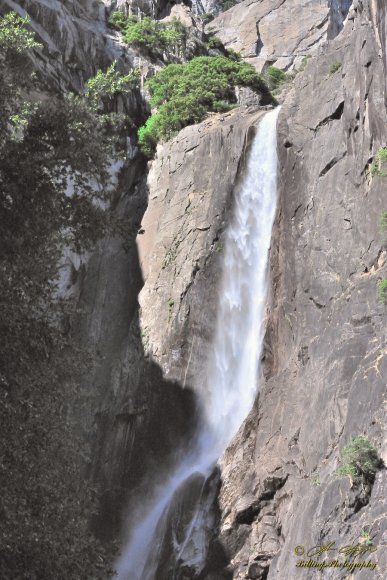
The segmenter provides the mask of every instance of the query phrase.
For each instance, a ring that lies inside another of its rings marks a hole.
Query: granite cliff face
[[[377,547],[378,577],[385,577],[387,563],[383,551],[386,540],[385,510],[386,482],[385,469],[378,472],[371,494],[366,496],[335,475],[339,462],[339,452],[352,436],[366,433],[386,460],[385,408],[386,356],[385,308],[377,301],[376,282],[386,276],[386,246],[378,227],[381,212],[386,200],[384,178],[370,177],[367,170],[376,150],[386,143],[384,21],[386,9],[369,2],[357,2],[344,31],[312,59],[285,99],[279,127],[281,176],[280,183],[280,208],[273,240],[270,272],[272,283],[264,356],[266,378],[253,411],[222,460],[223,483],[220,496],[222,514],[221,537],[230,554],[233,578],[315,578],[320,573],[297,569],[294,548],[300,544],[307,549],[322,542],[334,541],[340,546],[358,542],[362,529],[369,532]],[[346,577],[346,572],[326,569],[323,574],[328,578]],[[359,573],[359,578],[372,578],[374,573],[366,570]]]
[[[304,545],[306,549],[327,539],[342,545],[358,542],[362,529],[369,532],[378,548],[379,577],[383,577],[386,564],[383,553],[387,530],[381,514],[385,511],[385,471],[380,471],[369,496],[334,475],[339,465],[339,451],[354,435],[366,433],[385,460],[384,408],[386,361],[385,311],[377,299],[377,283],[386,273],[386,253],[378,222],[385,198],[383,178],[370,177],[368,168],[377,150],[386,143],[385,80],[385,9],[373,3],[354,2],[343,32],[332,17],[333,6],[318,4],[315,11],[305,12],[311,20],[306,26],[308,35],[297,29],[299,46],[316,47],[314,55],[284,100],[279,129],[280,143],[280,207],[274,234],[270,270],[272,284],[263,361],[266,380],[251,414],[221,461],[220,542],[229,565],[217,569],[215,552],[210,555],[212,572],[206,577],[263,578],[314,577],[313,573],[296,570],[295,546]],[[163,211],[162,223],[173,224],[171,234],[161,225],[153,254],[144,249],[150,263],[141,301],[150,345],[165,370],[183,383],[187,374],[198,378],[205,351],[197,345],[208,343],[208,292],[197,286],[206,322],[196,320],[193,307],[184,309],[186,283],[197,271],[187,260],[184,243],[189,241],[192,226],[211,231],[211,220],[202,224],[184,215],[191,202],[189,195],[180,202],[174,183],[165,173],[189,171],[192,157],[201,174],[205,171],[201,154],[184,144],[184,133],[177,139],[179,154],[173,148],[152,167],[150,183],[156,183],[156,199],[151,198],[146,218],[152,227]],[[192,241],[189,260],[204,259],[208,250]],[[218,35],[229,35],[225,12]],[[238,14],[247,27],[248,23],[240,5],[228,12]],[[292,62],[297,53],[293,44],[289,51]],[[159,321],[174,329],[162,332]],[[326,577],[337,577],[337,571],[325,571]],[[364,570],[359,577],[371,577],[372,573]],[[189,338],[181,340],[181,327]],[[197,185],[194,173],[191,188]],[[273,44],[278,39],[272,31]]]
[[[166,376],[186,385],[200,385],[202,372],[209,349],[217,302],[217,283],[223,247],[222,237],[235,183],[243,165],[243,157],[249,141],[249,130],[263,113],[253,108],[244,107],[228,113],[213,116],[199,125],[185,129],[171,142],[159,148],[157,159],[152,164],[148,179],[149,193],[149,204],[142,223],[145,232],[139,238],[140,263],[146,282],[140,294],[141,324],[149,353],[163,369]]]
[[[321,1],[311,0],[245,0],[239,4],[218,16],[207,26],[207,30],[213,32],[220,37],[226,46],[240,52],[246,60],[252,64],[260,71],[269,65],[274,65],[279,68],[288,69],[294,65],[300,65],[304,57],[317,49],[329,39],[337,35],[341,29],[352,4],[352,0],[325,0]]]
[[[387,277],[387,248],[378,228],[381,211],[386,209],[385,177],[370,176],[368,170],[378,148],[387,145],[386,90],[386,7],[383,0],[245,0],[213,20],[208,26],[226,45],[237,50],[260,70],[270,64],[286,69],[299,66],[305,55],[313,55],[284,94],[279,126],[279,206],[270,256],[270,286],[266,334],[262,359],[265,378],[252,411],[221,460],[221,488],[213,514],[217,519],[203,579],[238,578],[316,578],[319,572],[296,570],[295,546],[311,547],[323,541],[335,541],[340,546],[358,541],[361,530],[368,531],[377,547],[378,577],[386,577],[386,471],[381,469],[369,494],[350,486],[349,480],[335,478],[340,450],[351,437],[365,432],[387,462],[385,425],[386,348],[385,307],[377,301],[377,281]],[[233,200],[234,185],[242,174],[253,128],[265,112],[256,105],[210,117],[200,125],[185,128],[174,140],[159,147],[156,159],[147,166],[134,145],[119,176],[113,211],[128,222],[128,239],[104,239],[90,256],[68,256],[68,292],[76,299],[79,312],[72,322],[82,345],[87,345],[94,361],[89,375],[82,378],[82,391],[74,406],[74,418],[84,435],[89,472],[104,489],[99,528],[101,536],[111,537],[124,521],[134,526],[139,515],[133,507],[150,492],[149,481],[168,471],[196,427],[196,397],[213,332],[223,246],[222,241]],[[162,17],[171,11],[167,3],[19,1],[3,0],[0,8],[26,9],[32,18],[31,25],[45,45],[34,61],[50,90],[79,89],[86,78],[117,58],[123,71],[138,64],[138,55],[122,45],[118,36],[105,25],[109,9],[139,10]],[[140,125],[147,107],[139,91],[121,104]],[[197,13],[212,8],[211,2],[194,4]],[[328,568],[325,577],[345,577]],[[375,574],[364,570],[356,577],[373,578]],[[178,578],[195,577],[185,569]]]
[[[21,15],[28,14],[31,21],[31,27],[39,40],[44,46],[43,50],[35,52],[34,66],[40,73],[42,79],[49,88],[63,91],[70,89],[79,90],[87,78],[93,75],[99,67],[105,67],[115,59],[120,59],[123,55],[123,50],[112,34],[108,32],[106,25],[105,11],[106,7],[102,1],[82,0],[60,2],[56,0],[49,2],[42,0],[35,1],[23,0],[16,2],[12,0],[2,0],[0,7],[2,11],[13,10]]]
[[[133,499],[129,512],[154,489],[149,480],[151,473],[154,483],[163,478],[186,445],[196,426],[197,416],[196,397],[201,369],[208,354],[216,303],[216,282],[219,276],[222,231],[234,184],[241,166],[250,126],[263,113],[246,109],[215,117],[195,127],[188,127],[175,139],[160,149],[146,183],[140,178],[132,195],[124,194],[121,202],[141,220],[145,197],[149,195],[149,206],[142,221],[138,241],[139,255],[135,245],[127,252],[122,247],[122,241],[106,240],[85,266],[79,284],[80,307],[84,313],[81,324],[83,341],[92,345],[97,363],[93,373],[85,382],[83,396],[78,406],[79,417],[87,419],[85,434],[96,433],[97,439],[92,453],[95,477],[107,491],[103,525],[105,531],[121,523],[129,490]],[[210,157],[214,171],[201,171],[200,158],[205,167]],[[98,407],[96,417],[91,411]]]

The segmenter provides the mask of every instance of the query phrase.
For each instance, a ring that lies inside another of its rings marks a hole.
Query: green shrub
[[[14,12],[8,12],[5,16],[0,18],[0,46],[3,52],[4,51],[12,50],[20,54],[30,49],[42,47],[38,42],[37,42],[33,33],[28,31],[25,27],[29,22],[28,16],[22,18]]]
[[[110,65],[105,73],[102,70],[98,70],[97,74],[87,82],[85,90],[85,95],[93,105],[97,106],[101,102],[105,104],[113,100],[116,95],[139,87],[139,79],[140,73],[139,69],[132,70],[126,75],[121,74],[117,69],[117,62],[115,61]]]
[[[383,147],[378,150],[374,158],[374,160],[370,167],[370,172],[372,176],[387,176],[387,172],[383,171],[384,166],[387,161],[387,147]]]
[[[387,230],[387,210],[383,210],[381,213],[380,218],[380,230],[382,234],[386,234]]]
[[[379,301],[383,304],[387,304],[387,279],[383,279],[378,282],[378,297]]]
[[[120,12],[113,12],[109,20],[110,24],[122,31],[124,40],[127,44],[140,50],[152,57],[162,58],[164,53],[179,53],[185,48],[187,37],[187,30],[180,20],[174,18],[170,21],[166,23],[159,22],[147,17],[140,19],[132,16],[128,17],[124,17]]]
[[[212,21],[215,17],[216,16],[212,13],[204,13],[199,16],[204,24],[207,24]]]
[[[342,64],[338,62],[334,62],[336,63],[332,63],[329,70],[330,74],[333,74],[339,70],[342,66]]]
[[[363,540],[365,544],[369,546],[373,545],[373,542],[371,538],[370,533],[365,530],[361,530],[360,535],[360,536]]]
[[[237,4],[237,1],[235,0],[225,0],[222,5],[222,11],[226,11],[228,10]]]
[[[226,50],[226,55],[228,58],[237,62],[241,61],[241,54],[231,48],[227,49]]]
[[[361,481],[364,483],[369,483],[373,481],[377,470],[380,464],[380,460],[377,451],[371,444],[366,436],[357,436],[352,439],[348,446],[344,447],[341,452],[341,457],[342,465],[337,471],[337,475],[342,476],[348,476],[353,480]]]
[[[215,36],[211,36],[208,40],[208,47],[211,49],[225,50],[222,42],[219,38]]]
[[[309,54],[304,56],[301,62],[301,64],[297,72],[301,72],[305,70],[306,67],[308,62],[312,57],[313,56]]]
[[[157,120],[156,115],[149,117],[144,126],[140,127],[138,131],[138,137],[139,143],[141,150],[146,157],[151,158],[153,155],[157,142],[156,134],[157,132],[157,127],[155,127]]]
[[[123,30],[125,28],[128,19],[123,12],[119,11],[112,13],[109,18],[109,24],[119,30]]]
[[[282,85],[287,82],[287,75],[282,70],[277,68],[273,66],[271,66],[266,69],[264,75],[270,90],[274,90],[278,88]]]
[[[269,103],[272,98],[261,76],[257,74],[252,66],[243,62],[237,62],[223,56],[217,57],[196,57],[186,64],[171,64],[160,71],[146,83],[151,96],[150,101],[151,106],[158,109],[139,131],[139,141],[142,151],[148,156],[153,152],[158,141],[162,139],[168,139],[185,126],[199,122],[204,118],[207,112],[224,111],[236,104],[235,86],[239,85],[252,87],[250,88],[265,95]]]

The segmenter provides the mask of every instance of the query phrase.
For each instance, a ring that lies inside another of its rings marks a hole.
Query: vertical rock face
[[[219,264],[223,249],[222,238],[227,208],[230,202],[247,139],[248,130],[257,120],[261,113],[252,108],[244,108],[226,114],[214,116],[195,127],[187,127],[169,144],[160,149],[149,173],[149,205],[143,221],[144,234],[139,237],[140,262],[145,278],[145,285],[140,295],[141,323],[146,342],[146,349],[163,369],[167,377],[178,381],[183,385],[200,385],[216,311]]]
[[[140,58],[138,53],[123,43],[118,33],[108,26],[107,19],[114,3],[109,0],[85,0],[65,1],[53,0],[49,2],[45,0],[3,0],[0,4],[0,13],[11,10],[15,11],[22,16],[28,15],[30,19],[30,26],[43,48],[34,51],[32,57],[34,69],[38,72],[43,87],[50,92],[80,91],[88,79],[96,74],[98,69],[105,70],[113,61],[117,61],[119,69],[124,72],[138,66],[140,62],[145,66],[149,62]],[[132,119],[141,120],[144,115],[144,102],[138,90],[125,98],[125,106]]]
[[[298,76],[281,112],[279,147],[281,168],[279,213],[271,251],[271,300],[264,354],[266,378],[254,409],[223,458],[223,483],[220,495],[222,518],[220,537],[232,563],[229,568],[234,578],[315,578],[319,573],[294,567],[300,558],[294,552],[295,546],[304,546],[305,552],[317,544],[335,541],[337,547],[359,543],[361,530],[369,531],[377,550],[372,560],[377,561],[380,578],[385,574],[386,520],[380,515],[386,511],[386,471],[379,470],[369,496],[350,484],[349,480],[335,476],[341,460],[339,452],[354,435],[366,434],[385,461],[387,450],[385,420],[385,392],[387,375],[386,308],[377,301],[377,282],[387,274],[385,241],[379,230],[380,213],[386,206],[385,178],[369,176],[369,165],[376,151],[387,142],[385,98],[384,8],[379,11],[375,2],[357,2],[344,31],[309,62],[304,73]],[[337,570],[327,568],[323,577],[337,578]],[[363,571],[360,578],[372,578],[375,573]]]
[[[280,68],[287,69],[294,64],[299,65],[305,55],[315,50],[329,38],[333,38],[341,29],[352,2],[348,0],[245,0],[226,12],[221,14],[210,23],[206,28],[221,38],[225,45],[236,50],[260,71],[267,65],[274,65]]]
[[[161,148],[145,183],[145,168],[137,160],[122,177],[123,190],[116,207],[119,216],[128,216],[142,226],[138,237],[139,255],[132,236],[130,248],[125,250],[121,240],[103,241],[80,272],[78,304],[83,314],[78,322],[82,345],[89,345],[94,363],[89,376],[84,378],[82,391],[76,404],[78,423],[82,425],[86,440],[94,437],[94,447],[88,451],[92,458],[91,470],[106,492],[103,503],[102,528],[107,536],[118,528],[121,518],[133,526],[140,496],[142,503],[153,489],[150,480],[160,481],[176,460],[181,446],[185,446],[196,425],[196,397],[212,331],[217,300],[216,294],[224,221],[249,137],[248,132],[262,113],[255,108],[245,108],[223,115],[216,115],[198,126],[186,128],[172,141]],[[128,517],[125,508],[128,492],[133,492]],[[148,208],[143,218],[145,198],[149,196]]]

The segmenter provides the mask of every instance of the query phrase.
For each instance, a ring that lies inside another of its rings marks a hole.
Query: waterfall
[[[226,233],[222,279],[220,284],[217,323],[201,401],[203,412],[202,424],[192,447],[167,481],[156,491],[152,502],[142,521],[136,527],[116,566],[118,580],[168,580],[155,575],[167,522],[168,508],[176,493],[183,484],[195,476],[205,482],[212,472],[215,464],[251,409],[256,393],[264,327],[264,317],[266,300],[268,251],[270,247],[272,227],[275,215],[277,191],[277,121],[279,108],[266,114],[260,122],[248,158],[243,180],[236,189],[233,217]],[[174,541],[174,550],[177,557],[182,554],[194,526],[200,518],[199,506],[186,529],[184,541]]]

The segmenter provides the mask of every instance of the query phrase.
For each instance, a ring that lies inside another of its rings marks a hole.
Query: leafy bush
[[[205,25],[212,21],[215,17],[216,16],[212,13],[204,13],[200,15],[200,17],[204,25]]]
[[[227,48],[229,49],[226,49],[226,55],[229,59],[234,60],[238,62],[241,61],[241,54],[231,48]]]
[[[348,476],[352,479],[361,481],[364,483],[372,483],[374,479],[377,470],[380,464],[380,460],[377,451],[371,444],[366,436],[357,436],[352,439],[349,445],[342,449],[341,454],[342,467],[338,469],[337,474],[340,476]]]
[[[124,13],[120,11],[116,11],[111,14],[109,18],[109,24],[115,28],[121,31],[124,30],[127,24],[128,18]]]
[[[208,47],[211,49],[216,49],[220,50],[224,49],[223,43],[222,43],[221,39],[215,36],[210,36],[208,40]]]
[[[334,62],[336,63],[332,63],[329,70],[330,74],[333,74],[339,70],[342,66],[342,64],[338,62]]]
[[[383,147],[378,150],[374,158],[374,160],[370,167],[370,172],[372,176],[387,176],[387,172],[382,170],[384,166],[387,161],[387,147]]]
[[[29,23],[29,17],[22,18],[14,12],[10,12],[0,18],[0,46],[4,52],[11,50],[19,54],[23,53],[27,50],[41,47],[41,45],[37,42],[33,33],[26,30],[25,26]]]
[[[208,49],[216,50],[220,52],[224,56],[228,58],[237,62],[241,61],[241,55],[237,52],[231,48],[230,49],[226,48],[220,38],[215,36],[210,36],[205,44],[207,51],[203,54],[208,54]]]
[[[145,125],[139,128],[138,133],[138,137],[139,143],[141,150],[145,156],[151,158],[153,155],[157,142],[157,138],[156,136],[158,132],[157,119],[155,114],[147,119]]]
[[[361,530],[360,535],[360,536],[365,544],[372,547],[373,543],[371,536],[369,532],[365,530]]]
[[[228,10],[237,4],[237,0],[224,0],[222,4],[222,10],[223,12]]]
[[[379,281],[378,286],[378,295],[379,301],[383,304],[387,304],[387,279],[383,279]]]
[[[308,63],[308,62],[312,57],[313,56],[309,54],[304,56],[301,62],[301,64],[297,72],[301,72],[304,71]]]
[[[180,54],[184,49],[186,45],[187,35],[187,30],[180,20],[175,18],[166,23],[159,22],[147,17],[140,19],[132,16],[126,17],[120,12],[113,12],[108,22],[120,30],[121,30],[124,39],[127,44],[137,48],[152,57],[162,58],[164,53]]]
[[[380,230],[382,234],[385,234],[387,231],[387,210],[383,210],[381,213],[380,218]]]
[[[282,70],[277,68],[273,66],[269,66],[266,70],[264,74],[270,90],[274,90],[278,88],[282,85],[287,82],[287,75]]]
[[[117,94],[129,91],[139,87],[139,81],[140,73],[139,69],[131,70],[127,75],[123,75],[117,71],[117,62],[115,61],[110,65],[105,73],[101,70],[98,70],[97,74],[87,82],[85,90],[85,96],[94,107],[98,107],[101,103],[103,108],[113,101]]]
[[[208,111],[216,112],[225,110],[236,103],[235,88],[238,85],[251,87],[254,91],[261,92],[270,103],[272,98],[262,78],[251,65],[220,56],[218,57],[197,57],[185,64],[175,64],[165,67],[147,82],[151,97],[150,102],[152,107],[158,109],[139,131],[139,142],[143,152],[148,156],[152,155],[158,141],[162,139],[168,139],[185,126],[202,121]]]

